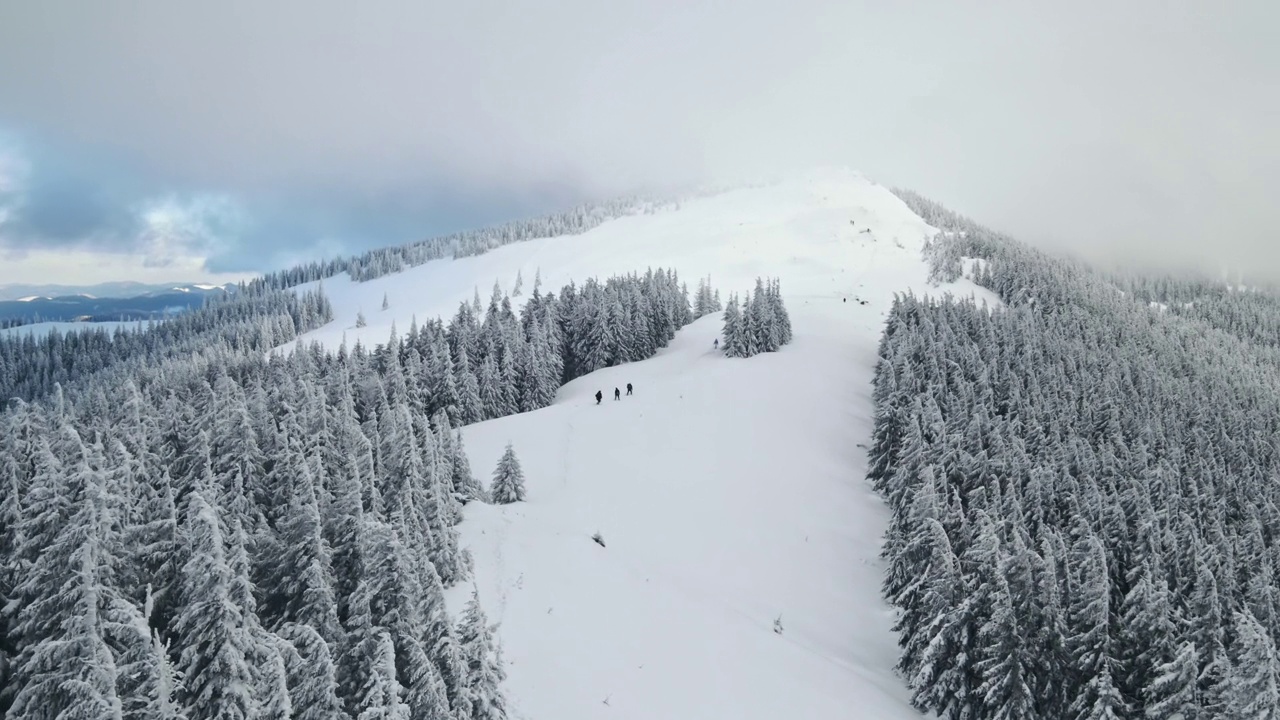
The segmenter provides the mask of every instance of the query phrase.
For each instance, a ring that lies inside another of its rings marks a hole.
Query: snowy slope
[[[599,371],[563,387],[553,407],[470,426],[464,433],[473,469],[487,480],[507,441],[513,442],[526,472],[529,501],[505,507],[468,506],[461,532],[476,561],[476,583],[492,620],[499,621],[514,717],[547,720],[590,718],[918,718],[892,668],[897,656],[890,610],[879,597],[881,570],[877,556],[888,511],[863,480],[871,407],[871,380],[883,317],[895,291],[950,292],[997,302],[965,280],[949,288],[928,288],[920,246],[933,231],[886,190],[849,171],[823,171],[768,187],[738,190],[685,203],[679,210],[613,221],[582,235],[521,243],[473,258],[437,262],[361,285],[333,278],[323,283],[339,317],[303,340],[384,342],[394,321],[403,333],[413,317],[450,316],[478,288],[486,302],[495,277],[507,291],[522,270],[526,295],[540,266],[545,289],[556,290],[567,281],[673,266],[691,285],[708,273],[722,292],[748,290],[757,275],[779,275],[796,338],[779,353],[727,360],[710,348],[722,322],[715,315],[695,322],[652,360]],[[632,382],[637,395],[614,402],[610,390]],[[451,590],[459,607],[470,587]],[[608,396],[599,408],[592,397],[598,388]],[[362,309],[369,327],[352,327]],[[598,530],[607,546],[590,541]],[[780,615],[784,632],[771,631]]]
[[[134,321],[70,322],[48,322],[32,323],[10,328],[0,328],[0,337],[32,335],[39,338],[56,330],[62,334],[87,330],[103,330],[110,334],[118,328],[122,327],[127,330],[133,330],[145,327],[147,321]]]

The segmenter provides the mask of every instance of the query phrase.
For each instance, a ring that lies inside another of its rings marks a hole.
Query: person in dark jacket
[[[595,395],[595,399],[597,400],[597,404],[600,404],[601,401],[603,396],[601,391],[598,390],[596,394]]]
[[[615,388],[615,400],[619,400],[620,398],[620,390],[617,388]]]
[[[631,383],[628,383],[626,387],[627,389],[627,393],[625,393],[629,396],[633,394],[633,387]]]

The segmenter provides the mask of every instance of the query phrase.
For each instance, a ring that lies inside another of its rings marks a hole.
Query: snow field
[[[88,330],[103,330],[110,334],[114,333],[116,329],[122,327],[127,330],[134,330],[145,329],[147,321],[64,322],[48,322],[32,323],[9,328],[0,328],[0,336],[12,336],[33,335],[38,339],[56,330],[63,334]]]
[[[475,559],[475,584],[503,645],[513,717],[552,720],[596,718],[919,718],[892,667],[897,657],[891,611],[878,595],[883,572],[877,558],[888,510],[865,482],[865,444],[871,432],[871,381],[883,319],[895,291],[970,293],[994,305],[994,299],[964,279],[949,288],[929,289],[919,248],[933,231],[887,191],[848,171],[825,171],[769,187],[744,189],[684,203],[679,210],[611,221],[585,234],[516,244],[476,257],[434,262],[361,285],[334,277],[323,284],[335,307],[336,321],[302,338],[335,347],[344,339],[376,345],[417,318],[450,317],[477,288],[486,302],[496,277],[507,292],[520,271],[526,297],[540,267],[544,292],[590,277],[673,267],[691,287],[708,273],[721,293],[748,291],[757,276],[779,276],[795,339],[779,352],[732,360],[711,349],[722,323],[718,314],[697,320],[651,360],[598,371],[562,387],[553,407],[469,426],[463,430],[473,470],[486,482],[507,442],[513,442],[526,476],[528,501],[506,506],[468,505],[460,530]],[[471,592],[470,583],[449,590],[455,612]],[[352,327],[362,309],[369,327]],[[598,530],[607,547],[591,541]],[[780,615],[783,633],[772,632]]]

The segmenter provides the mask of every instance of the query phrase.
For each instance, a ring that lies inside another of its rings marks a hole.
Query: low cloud
[[[214,249],[211,264],[245,267],[323,247],[365,248],[542,211],[628,190],[825,164],[847,164],[884,183],[911,186],[987,223],[1039,242],[1083,251],[1207,263],[1223,257],[1280,272],[1269,207],[1279,191],[1280,52],[1273,41],[1280,5],[1262,0],[1213,5],[1189,0],[1036,4],[997,1],[896,4],[794,0],[732,4],[711,0],[567,0],[538,4],[491,0],[449,4],[386,0],[355,5],[329,0],[261,3],[239,0],[199,5],[49,0],[0,8],[0,122],[35,135],[50,147],[110,149],[114,176],[38,190],[30,201],[27,234],[41,245],[117,231],[137,219],[118,210],[170,195],[233,197],[245,220]]]

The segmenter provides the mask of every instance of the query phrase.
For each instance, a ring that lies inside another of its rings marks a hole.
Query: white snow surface
[[[877,556],[889,511],[865,481],[865,448],[871,429],[871,382],[885,313],[896,291],[971,296],[994,306],[996,299],[967,280],[942,288],[929,287],[919,248],[935,232],[887,190],[850,171],[827,169],[767,187],[742,189],[684,203],[678,210],[611,221],[585,234],[514,244],[477,257],[438,261],[359,285],[338,277],[323,282],[338,319],[303,338],[335,347],[342,342],[384,343],[394,322],[403,333],[413,318],[450,317],[477,286],[486,305],[495,277],[507,292],[522,271],[525,298],[540,267],[544,292],[583,279],[671,266],[693,287],[708,273],[721,294],[751,289],[757,276],[778,276],[794,330],[793,342],[776,353],[729,360],[711,348],[723,322],[718,314],[697,320],[653,359],[602,370],[564,386],[552,407],[465,427],[464,436],[473,469],[486,483],[508,440],[513,443],[526,475],[528,501],[506,506],[468,505],[459,531],[475,560],[475,585],[503,646],[512,716],[536,720],[653,719],[919,718],[893,665],[898,657],[892,611],[879,595],[883,567]],[[450,590],[451,607],[459,609],[471,590],[471,583]],[[369,327],[352,327],[362,309]],[[607,397],[598,407],[592,397],[599,388]],[[385,292],[391,308],[379,310]]]
[[[44,336],[55,330],[63,334],[87,330],[103,330],[110,334],[115,332],[118,327],[123,327],[127,330],[145,329],[146,321],[118,321],[84,322],[58,321],[33,323],[9,328],[0,329],[0,337],[22,335]]]

